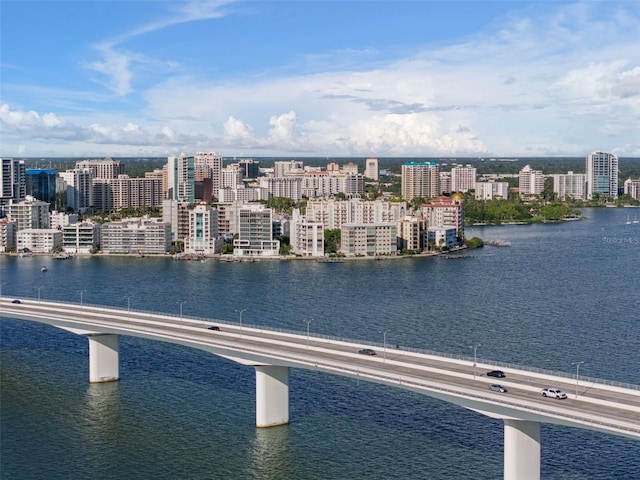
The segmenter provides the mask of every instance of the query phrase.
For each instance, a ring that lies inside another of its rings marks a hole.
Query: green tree
[[[324,235],[325,247],[324,249],[325,253],[336,253],[340,250],[341,242],[341,229],[324,229]]]

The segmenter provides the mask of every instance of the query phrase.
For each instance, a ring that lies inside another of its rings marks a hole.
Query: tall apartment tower
[[[12,202],[19,202],[25,199],[26,193],[25,165],[23,160],[15,160],[11,158],[1,158],[0,177],[0,205],[6,205]]]
[[[379,180],[379,167],[378,158],[367,158],[366,160],[364,176],[369,179],[377,181]]]
[[[194,169],[196,180],[201,180],[204,178],[211,178],[212,190],[215,196],[222,185],[221,181],[223,161],[221,156],[215,151],[209,152],[199,152],[194,155]]]
[[[177,157],[168,157],[167,166],[167,199],[174,200],[181,202],[193,203],[195,199],[194,170],[194,157],[182,154]]]
[[[477,175],[477,169],[469,164],[464,167],[453,167],[451,170],[451,192],[466,192],[475,188],[475,184]]]
[[[439,167],[437,162],[418,162],[413,161],[402,164],[402,195],[405,201],[409,201],[417,197],[431,198],[439,195]]]
[[[75,169],[87,169],[91,170],[93,179],[113,179],[118,178],[118,176],[125,173],[125,165],[118,160],[114,160],[109,157],[102,160],[87,160],[76,162]]]
[[[93,177],[92,171],[88,168],[74,168],[58,174],[63,179],[66,186],[66,194],[67,207],[72,209],[77,213],[84,213],[92,207]]]
[[[618,193],[618,157],[613,154],[599,151],[595,151],[586,156],[587,194],[587,198],[592,199],[594,194],[598,194],[611,197],[617,197]]]
[[[538,195],[542,193],[544,189],[544,176],[542,171],[532,169],[528,164],[519,171],[519,191],[520,195]]]

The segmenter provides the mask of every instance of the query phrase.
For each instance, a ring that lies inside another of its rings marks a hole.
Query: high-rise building
[[[202,181],[206,178],[211,179],[211,190],[215,196],[221,187],[221,179],[223,162],[221,157],[215,150],[210,152],[197,152],[194,157],[194,177],[196,181]]]
[[[241,207],[239,211],[238,232],[238,238],[233,241],[234,249],[234,256],[272,256],[279,254],[280,242],[277,240],[273,240],[272,221],[273,215],[273,210],[262,205],[258,204],[248,204]]]
[[[113,179],[118,178],[118,176],[125,173],[125,165],[118,160],[114,160],[109,157],[102,160],[87,160],[76,162],[75,169],[89,169],[92,173],[92,179]]]
[[[28,169],[25,171],[26,189],[26,194],[34,197],[42,201],[49,203],[51,207],[54,207],[56,202],[56,188],[57,174],[54,170],[48,169]]]
[[[586,174],[575,174],[570,171],[566,174],[556,174],[552,175],[553,179],[553,189],[559,199],[571,198],[581,200],[586,200]]]
[[[586,156],[587,194],[587,198],[590,199],[596,194],[617,198],[618,192],[618,157],[613,154],[599,151],[595,151]]]
[[[183,154],[177,157],[168,157],[167,166],[167,199],[182,202],[193,203],[195,199],[194,157]]]
[[[436,161],[419,162],[412,161],[402,164],[402,195],[405,201],[409,201],[415,198],[423,197],[424,198],[431,198],[439,195],[439,167]]]
[[[84,213],[92,207],[93,191],[93,175],[91,169],[87,168],[74,168],[58,174],[64,180],[66,187],[66,194],[67,207],[78,213]]]
[[[364,176],[369,179],[377,181],[379,180],[379,167],[378,158],[367,158],[366,160]]]
[[[0,158],[1,165],[0,168],[0,206],[5,205],[11,202],[19,202],[25,199],[26,193],[25,164],[23,160],[15,160],[11,158]]]
[[[466,192],[469,190],[474,189],[477,175],[477,169],[469,164],[464,167],[458,166],[451,169],[451,192]]]
[[[624,183],[624,194],[629,195],[636,200],[640,200],[640,179],[632,179],[628,178]]]
[[[189,253],[205,255],[218,253],[222,242],[219,240],[218,227],[218,211],[205,204],[199,204],[189,211],[189,235],[185,240],[185,252]]]
[[[45,202],[36,199],[30,196],[26,196],[24,200],[20,202],[10,204],[5,206],[5,212],[9,220],[16,222],[16,227],[17,231],[28,229],[49,229],[50,225],[49,204]]]
[[[521,196],[538,195],[544,191],[544,176],[542,171],[533,169],[528,164],[519,171],[519,193]]]

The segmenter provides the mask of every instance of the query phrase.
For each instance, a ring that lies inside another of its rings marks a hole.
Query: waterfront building
[[[587,178],[586,174],[575,174],[570,170],[567,174],[553,174],[553,190],[561,201],[562,200],[569,198],[580,200],[586,200],[587,196]]]
[[[432,161],[422,162],[410,161],[412,162],[405,162],[402,166],[402,180],[402,196],[404,200],[409,201],[415,198],[431,198],[440,194],[439,175],[439,167],[437,163]]]
[[[87,168],[74,168],[58,174],[63,179],[66,192],[66,203],[67,207],[78,213],[84,213],[90,210],[92,206],[93,194],[93,174],[91,169]]]
[[[324,229],[322,223],[308,221],[306,217],[300,214],[299,209],[294,209],[292,216],[290,230],[290,243],[292,253],[302,256],[320,257],[324,255]]]
[[[405,250],[422,251],[428,247],[426,234],[427,224],[425,219],[421,217],[407,215],[397,222],[397,242],[399,251]]]
[[[519,178],[519,193],[521,197],[537,195],[541,194],[544,189],[544,176],[542,171],[533,169],[528,164],[519,171],[518,180]]]
[[[218,203],[217,207],[218,213],[218,229],[219,235],[225,236],[229,238],[239,232],[239,225],[240,209],[245,205],[244,202],[236,201],[232,202]]]
[[[273,210],[260,204],[248,204],[241,207],[239,211],[238,234],[238,238],[233,240],[234,250],[234,256],[274,256],[279,254],[280,242],[273,239],[272,220],[273,214]]]
[[[0,218],[0,252],[5,252],[16,248],[16,239],[17,225],[15,221],[12,221],[7,218]]]
[[[129,218],[114,222],[106,222],[101,226],[100,235],[100,249],[102,253],[123,254],[164,254],[168,252],[171,246],[171,224],[167,223],[155,218],[141,217],[143,218]]]
[[[173,200],[164,200],[162,203],[162,221],[170,225],[171,237],[172,241],[183,241],[189,236],[189,203],[185,202],[180,202]]]
[[[30,196],[26,196],[24,200],[20,202],[10,204],[5,206],[5,213],[9,220],[16,222],[16,227],[18,231],[26,229],[50,229],[49,207],[48,203],[38,200]]]
[[[224,242],[220,237],[218,231],[218,211],[205,204],[199,204],[189,211],[189,234],[185,241],[185,252],[194,254],[209,255],[219,253],[221,247]]]
[[[395,223],[378,223],[374,224],[352,223],[344,223],[341,228],[341,243],[340,252],[347,256],[372,256],[393,255],[397,254],[397,228]]]
[[[366,159],[364,176],[369,179],[377,181],[379,180],[379,165],[378,158],[368,158]]]
[[[259,182],[260,188],[268,194],[264,199],[276,197],[281,197],[290,198],[297,202],[303,198],[302,193],[302,177],[298,176],[283,176],[279,177],[260,177]]]
[[[56,171],[49,169],[27,169],[25,172],[25,189],[26,195],[29,195],[37,199],[48,203],[53,207],[56,203],[56,185],[58,176]]]
[[[630,178],[624,181],[624,194],[629,195],[636,200],[640,200],[640,179],[631,180]]]
[[[100,225],[91,221],[71,223],[61,227],[62,237],[62,249],[67,253],[90,254],[97,248],[100,240]]]
[[[441,196],[435,198],[431,200],[426,204],[421,205],[420,210],[427,223],[428,227],[454,227],[459,238],[464,238],[464,195],[456,191],[451,197]]]
[[[587,155],[586,160],[587,192],[587,198],[592,199],[594,194],[615,198],[618,194],[618,158],[615,154],[598,151],[594,151]]]
[[[28,250],[34,253],[50,253],[57,247],[61,246],[62,240],[62,234],[59,230],[46,228],[28,228],[16,231],[16,247],[17,251],[21,251]]]
[[[167,199],[182,202],[193,203],[195,199],[194,176],[194,157],[182,154],[177,157],[168,157],[167,166]]]
[[[451,192],[466,192],[475,188],[475,186],[477,175],[477,169],[469,164],[464,167],[460,166],[453,167],[451,170]]]
[[[475,200],[487,200],[502,199],[507,200],[509,192],[509,182],[502,182],[490,181],[488,182],[476,182],[474,189],[475,189]]]
[[[456,228],[452,226],[432,226],[427,229],[428,243],[436,248],[442,249],[445,248],[449,249],[454,248],[457,244],[457,235]]]
[[[0,207],[11,202],[19,202],[25,199],[26,193],[25,165],[24,160],[15,160],[11,158],[0,158]]]

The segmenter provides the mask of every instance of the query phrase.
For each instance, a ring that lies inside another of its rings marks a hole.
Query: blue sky
[[[594,150],[610,151],[622,156],[640,156],[640,1],[537,2],[517,1],[316,1],[18,1],[0,1],[0,155],[18,157],[75,156],[85,157],[162,156],[215,150],[224,156],[319,156],[440,157],[473,156],[582,156]]]

